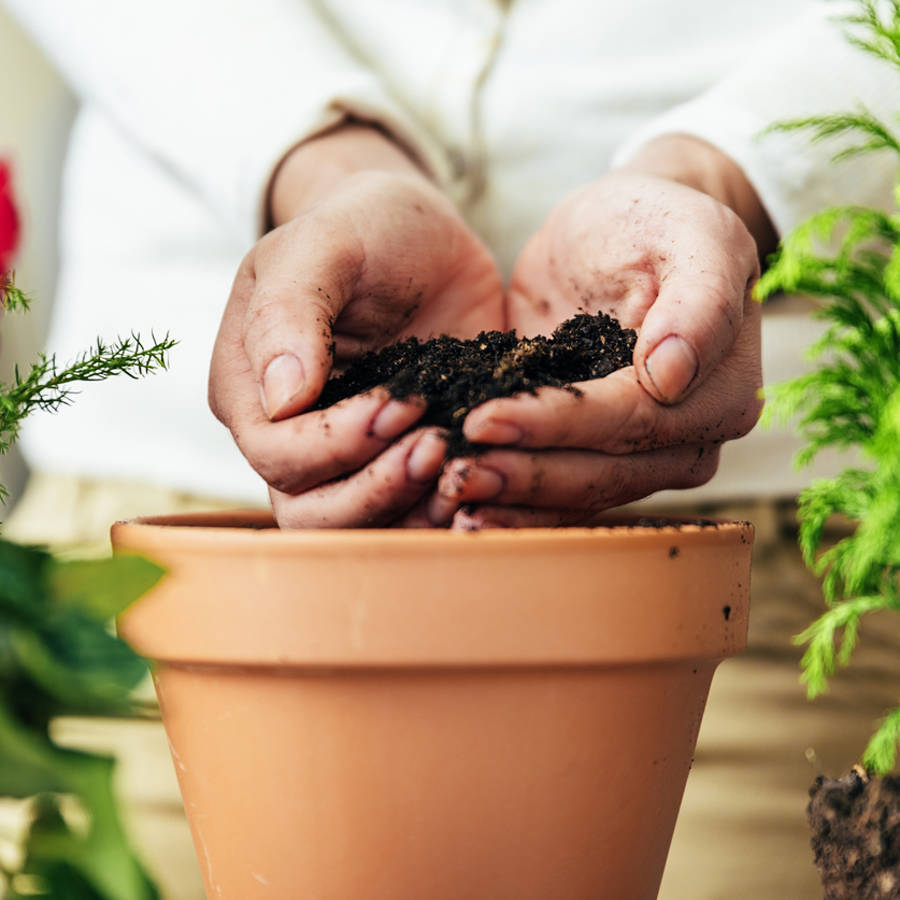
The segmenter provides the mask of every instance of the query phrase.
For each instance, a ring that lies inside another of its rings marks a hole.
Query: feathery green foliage
[[[71,402],[79,384],[103,380],[113,375],[122,375],[135,378],[166,368],[168,352],[175,344],[168,336],[158,340],[153,334],[149,345],[145,345],[140,336],[133,334],[108,345],[98,338],[95,346],[63,368],[59,368],[55,356],[42,354],[24,377],[16,366],[13,384],[8,385],[0,382],[0,454],[6,452],[18,436],[21,423],[34,409],[53,411]],[[0,484],[0,501],[6,496],[6,489]]]
[[[900,215],[865,208],[841,207],[817,213],[788,236],[756,288],[759,300],[778,292],[801,293],[823,299],[818,315],[829,324],[824,335],[808,352],[816,367],[809,373],[768,390],[764,420],[785,422],[798,419],[798,431],[806,443],[796,459],[798,465],[808,464],[823,448],[858,449],[864,466],[849,467],[835,477],[815,481],[800,495],[799,541],[806,562],[822,579],[827,610],[794,640],[806,645],[801,674],[811,698],[824,692],[834,671],[850,662],[863,616],[881,610],[900,611],[898,576],[900,569]],[[864,107],[849,113],[780,123],[769,130],[810,130],[813,142],[854,135],[859,141],[842,146],[833,156],[835,163],[860,153],[891,152],[900,157],[900,137]],[[852,28],[847,38],[855,45],[900,70],[900,0],[859,0],[857,13],[842,20]],[[863,756],[863,764],[880,775],[894,768],[900,731],[900,707],[885,715]],[[825,551],[820,550],[826,523],[835,515],[855,524],[855,530]],[[900,205],[900,185],[894,195]]]
[[[30,308],[31,298],[18,287],[15,282],[15,271],[7,273],[0,272],[0,307],[7,311],[20,310],[27,310]]]
[[[25,837],[21,864],[8,868],[0,863],[0,892],[5,900],[46,897],[77,897],[86,900],[157,900],[158,892],[127,841],[113,791],[113,758],[63,747],[54,740],[50,724],[56,717],[76,715],[122,715],[132,711],[131,691],[146,673],[146,662],[108,630],[108,622],[158,581],[164,571],[140,557],[61,562],[41,548],[20,546],[0,538],[0,797],[30,798],[30,824]],[[60,367],[53,356],[42,355],[25,376],[16,371],[12,384],[0,384],[0,455],[16,440],[22,420],[34,409],[54,410],[71,401],[76,384],[122,374],[134,378],[164,368],[173,340],[153,338],[148,346],[135,334],[108,345],[101,341],[66,367]],[[29,300],[8,275],[0,287],[0,302],[6,310],[28,308]],[[0,861],[16,855],[17,841],[0,833]]]

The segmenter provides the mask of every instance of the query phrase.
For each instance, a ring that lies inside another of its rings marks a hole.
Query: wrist
[[[645,175],[668,179],[698,190],[712,197],[731,209],[739,216],[755,240],[761,257],[765,258],[777,245],[777,233],[753,186],[737,163],[717,148],[703,140],[687,135],[672,134],[661,137],[647,143],[625,164],[617,170],[624,173]]]
[[[267,228],[277,227],[300,214],[336,188],[345,178],[364,171],[392,172],[426,178],[425,173],[408,152],[377,127],[351,122],[347,122],[332,130],[301,143],[289,151],[277,166],[267,192]]]

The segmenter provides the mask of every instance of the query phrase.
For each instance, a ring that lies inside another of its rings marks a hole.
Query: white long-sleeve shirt
[[[216,330],[240,258],[259,234],[265,187],[287,149],[349,115],[379,123],[418,156],[493,250],[505,275],[526,240],[565,193],[603,173],[652,136],[672,132],[693,133],[720,147],[744,168],[780,232],[789,229],[815,210],[834,203],[889,204],[894,160],[885,154],[829,165],[834,146],[812,144],[804,134],[756,136],[774,120],[849,109],[863,102],[887,121],[900,107],[900,77],[848,45],[829,18],[847,5],[799,0],[681,0],[428,0],[152,0],[3,0],[60,68],[82,100],[64,176],[61,218],[61,271],[49,349],[64,360],[91,343],[97,334],[172,332],[179,340],[169,371],[136,383],[125,379],[87,386],[73,407],[29,421],[22,444],[32,468],[150,482],[241,500],[264,500],[264,486],[206,408],[207,367]],[[757,432],[727,448],[720,473],[704,491],[706,496],[788,491],[796,487],[783,434]],[[763,326],[766,379],[789,373],[800,354],[805,319],[774,317]]]

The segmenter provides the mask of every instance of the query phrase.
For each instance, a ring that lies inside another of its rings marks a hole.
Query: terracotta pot
[[[175,519],[147,519],[113,526],[116,552],[141,552],[167,566],[171,574],[130,610],[120,625],[123,635],[157,664],[154,678],[209,898],[326,898],[330,900],[639,900],[656,896],[714,668],[746,641],[752,525],[735,523],[462,533],[407,531],[277,531],[266,517],[236,514]]]

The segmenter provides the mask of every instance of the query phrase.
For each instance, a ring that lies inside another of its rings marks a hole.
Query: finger
[[[289,236],[274,233],[259,243],[249,258],[253,282],[244,317],[241,342],[257,384],[261,386],[264,407],[269,418],[275,421],[296,414],[309,406],[318,396],[331,370],[332,360],[332,325],[349,300],[365,259],[363,245],[348,227],[340,231],[320,222],[314,230],[304,222],[291,223]]]
[[[581,451],[541,451],[534,453],[520,451],[500,450],[472,458],[449,460],[438,481],[438,495],[460,506],[471,503],[558,509],[603,510],[642,498],[663,489],[686,489],[705,483],[714,475],[718,465],[719,447],[700,445],[674,448],[617,456]]]
[[[524,394],[489,401],[470,412],[464,423],[464,435],[471,442],[529,448],[563,447],[597,450],[612,454],[621,454],[689,443],[709,443],[729,440],[746,434],[757,421],[762,403],[758,395],[759,362],[751,350],[740,349],[709,378],[701,391],[696,391],[676,406],[670,407],[656,402],[639,384],[633,367],[620,370],[604,378],[574,385],[576,391],[544,387],[535,394]]]
[[[708,213],[715,218],[709,227],[716,240],[680,253],[661,277],[657,296],[644,318],[634,352],[634,363],[641,384],[659,402],[668,404],[677,402],[703,382],[732,348],[744,324],[745,317],[759,317],[759,310],[750,293],[760,271],[755,242],[741,221],[728,209],[717,204]]]
[[[437,527],[447,527],[461,506],[461,501],[455,497],[449,497],[436,490],[426,499],[424,513],[428,522]]]
[[[446,443],[442,433],[435,429],[419,429],[392,445],[367,466],[346,478],[325,484],[295,496],[271,491],[273,509],[280,528],[328,528],[377,527],[389,524],[414,506],[433,486],[445,457]]]
[[[225,422],[247,460],[269,486],[281,492],[295,494],[327,481],[344,476],[363,467],[420,419],[425,409],[424,402],[414,398],[408,401],[393,400],[384,387],[343,401],[327,409],[314,411],[276,422],[269,421],[262,408],[250,374],[231,382],[229,389],[232,397],[231,414]]]
[[[432,517],[430,509],[434,495],[433,486],[431,490],[410,510],[391,523],[391,527],[409,529],[431,529],[448,526],[452,513],[446,517],[444,521],[437,521]],[[454,505],[454,513],[459,506]]]

